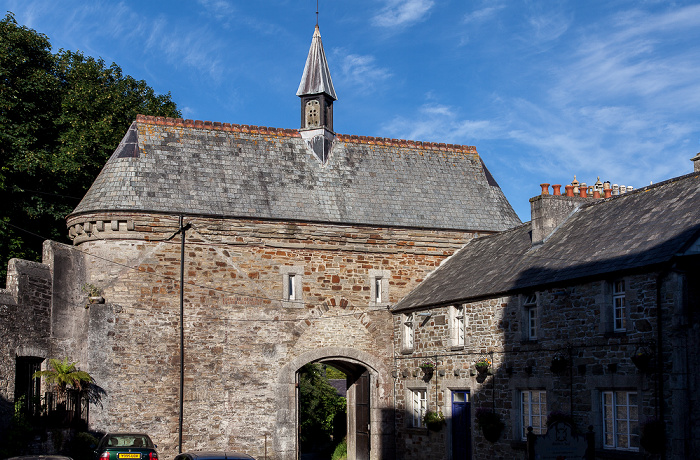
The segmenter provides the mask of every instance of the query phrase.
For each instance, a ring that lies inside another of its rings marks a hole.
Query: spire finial
[[[319,10],[319,0],[317,0],[316,17],[316,26],[318,26]]]

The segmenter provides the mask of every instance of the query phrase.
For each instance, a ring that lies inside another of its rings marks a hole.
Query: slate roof
[[[519,225],[519,219],[473,147],[343,135],[336,135],[328,160],[323,164],[296,130],[149,117],[139,115],[71,217],[87,212],[135,211],[350,224],[496,232]]]
[[[700,173],[694,173],[611,198],[599,200],[583,205],[562,224],[540,245],[532,247],[529,222],[510,230],[472,240],[447,260],[392,309],[398,311],[492,297],[516,291],[521,291],[583,278],[596,277],[612,273],[656,266],[670,260],[700,237]]]
[[[334,100],[338,99],[335,92],[327,62],[318,25],[316,25],[299,88],[296,94],[297,96],[310,95],[324,93],[328,95]]]

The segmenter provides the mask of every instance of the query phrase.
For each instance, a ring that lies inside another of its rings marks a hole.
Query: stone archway
[[[296,460],[298,455],[297,425],[298,421],[297,390],[297,380],[298,370],[307,363],[326,363],[348,374],[348,460],[362,460],[387,458],[386,452],[393,452],[393,445],[386,446],[386,437],[391,438],[391,433],[382,433],[382,427],[394,425],[386,422],[387,414],[385,405],[380,403],[387,389],[382,387],[392,384],[385,380],[388,373],[383,359],[358,350],[340,347],[324,347],[303,353],[280,369],[277,396],[277,431],[274,440],[275,450],[283,460]],[[366,423],[367,429],[361,429]]]

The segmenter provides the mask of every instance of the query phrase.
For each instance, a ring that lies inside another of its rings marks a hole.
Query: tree
[[[93,382],[93,378],[87,372],[78,370],[76,362],[69,362],[67,357],[62,361],[53,358],[49,360],[50,369],[35,372],[31,378],[45,378],[47,383],[53,385],[60,394],[65,394],[67,390],[68,386],[81,392],[85,390]]]
[[[181,116],[170,94],[158,95],[143,81],[124,74],[117,64],[106,65],[103,60],[84,56],[81,52],[63,51],[53,54],[48,37],[24,26],[19,26],[10,12],[0,23],[0,190],[4,202],[0,212],[0,277],[4,283],[8,260],[13,257],[34,260],[40,260],[42,239],[47,238],[68,243],[65,218],[75,207],[138,114],[175,117]]]
[[[329,382],[321,366],[317,364],[307,364],[300,371],[300,383],[299,387],[300,401],[300,442],[303,451],[307,452],[315,448],[327,448],[334,430],[334,424],[338,415],[344,414],[346,410],[346,399],[338,395],[336,390]]]

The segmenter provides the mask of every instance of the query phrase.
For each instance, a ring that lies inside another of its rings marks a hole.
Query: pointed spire
[[[335,92],[322,43],[318,25],[316,25],[301,81],[296,96],[300,96],[319,94],[325,94],[334,100],[338,99]]]

